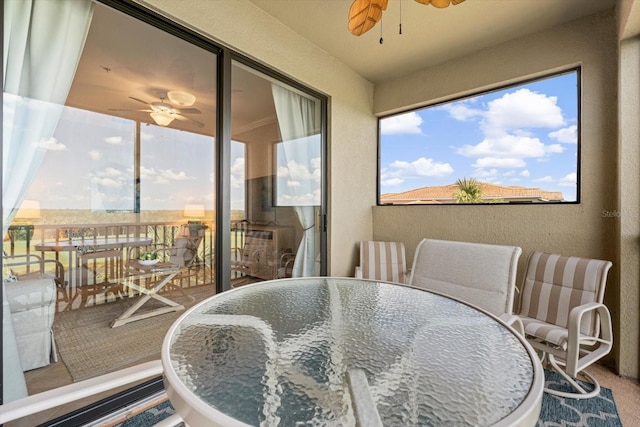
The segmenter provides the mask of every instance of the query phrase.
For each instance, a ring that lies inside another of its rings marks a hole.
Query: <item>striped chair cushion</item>
[[[591,302],[598,302],[602,304],[607,273],[612,264],[607,261],[534,252],[529,259],[522,289],[520,315],[525,326],[525,332],[560,345],[566,338],[566,331],[561,333],[568,325],[570,312],[574,307]],[[583,318],[581,330],[581,334],[592,335],[597,333],[595,319],[590,311]]]
[[[361,241],[360,246],[360,265],[362,269],[362,277],[368,279],[380,280],[405,283],[406,265],[405,247],[403,243],[399,242],[369,241]]]
[[[524,327],[525,334],[543,339],[543,340],[557,345],[565,349],[566,349],[568,337],[568,329],[559,327],[548,323],[539,321],[535,319],[524,317],[520,317]]]

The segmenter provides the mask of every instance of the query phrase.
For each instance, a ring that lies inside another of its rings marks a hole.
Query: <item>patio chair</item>
[[[603,302],[608,272],[613,264],[609,261],[534,252],[529,258],[520,295],[521,300],[520,309],[518,314],[524,326],[526,337],[533,347],[541,353],[541,359],[549,365],[570,383],[576,392],[567,392],[546,388],[546,392],[557,396],[581,399],[593,397],[599,394],[600,386],[593,376],[583,370],[609,353],[613,343],[613,337],[610,312]],[[587,390],[575,380],[580,375],[593,386],[591,391]]]
[[[69,303],[70,300],[69,291],[65,277],[65,269],[61,262],[55,259],[46,259],[36,254],[21,254],[9,255],[3,251],[4,266],[9,270],[8,277],[2,277],[6,281],[18,280],[20,281],[50,279],[54,280],[56,287],[57,294],[56,303],[56,311],[60,311],[58,305],[62,301]]]
[[[405,248],[403,242],[370,241],[360,241],[360,264],[356,267],[355,274],[355,278],[360,278],[405,283],[407,279],[407,274]]]
[[[86,306],[89,301],[89,297],[95,297],[100,294],[104,293],[105,289],[110,288],[114,285],[115,281],[122,276],[124,270],[123,257],[123,251],[119,249],[106,249],[102,250],[87,251],[78,253],[78,260],[81,267],[80,272],[80,280],[78,290],[81,295],[81,305]],[[118,290],[116,289],[110,289],[115,296]]]
[[[289,252],[284,252],[280,257],[279,264],[277,270],[276,279],[287,278],[291,278],[293,274],[293,268],[295,260],[296,254]]]
[[[483,309],[500,318],[522,333],[521,325],[516,317],[512,315],[514,302],[517,262],[522,252],[521,247],[489,244],[428,239],[423,239],[416,248],[409,284],[450,296]]]

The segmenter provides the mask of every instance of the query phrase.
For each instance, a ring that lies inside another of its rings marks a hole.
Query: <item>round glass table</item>
[[[205,300],[184,313],[170,328],[163,344],[162,357],[167,393],[177,412],[189,425],[256,426],[337,425],[342,426],[411,425],[535,425],[540,411],[544,378],[541,364],[531,346],[514,331],[486,312],[447,297],[404,285],[350,278],[317,277],[267,281],[231,290]]]

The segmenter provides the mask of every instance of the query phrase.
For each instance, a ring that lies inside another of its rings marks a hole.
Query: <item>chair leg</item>
[[[563,368],[564,363],[557,360],[555,358],[552,354],[547,353],[545,358],[556,372],[560,374],[577,392],[564,392],[548,388],[545,387],[544,391],[550,394],[561,397],[576,399],[590,399],[600,394],[600,386],[596,379],[591,375],[584,371],[579,373],[588,380],[586,382],[590,383],[593,387],[592,391],[588,391],[583,387],[573,378],[566,373]]]

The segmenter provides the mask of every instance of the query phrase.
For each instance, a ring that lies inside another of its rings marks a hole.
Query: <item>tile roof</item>
[[[540,188],[532,188],[520,186],[503,186],[487,183],[480,182],[482,189],[482,201],[488,201],[497,200],[506,202],[527,201],[539,202],[554,201],[564,201],[562,192],[541,190]],[[385,193],[380,196],[382,204],[414,204],[419,203],[424,204],[431,203],[435,204],[442,203],[455,203],[454,193],[459,188],[456,183],[443,186],[438,186],[424,187],[399,193]]]

